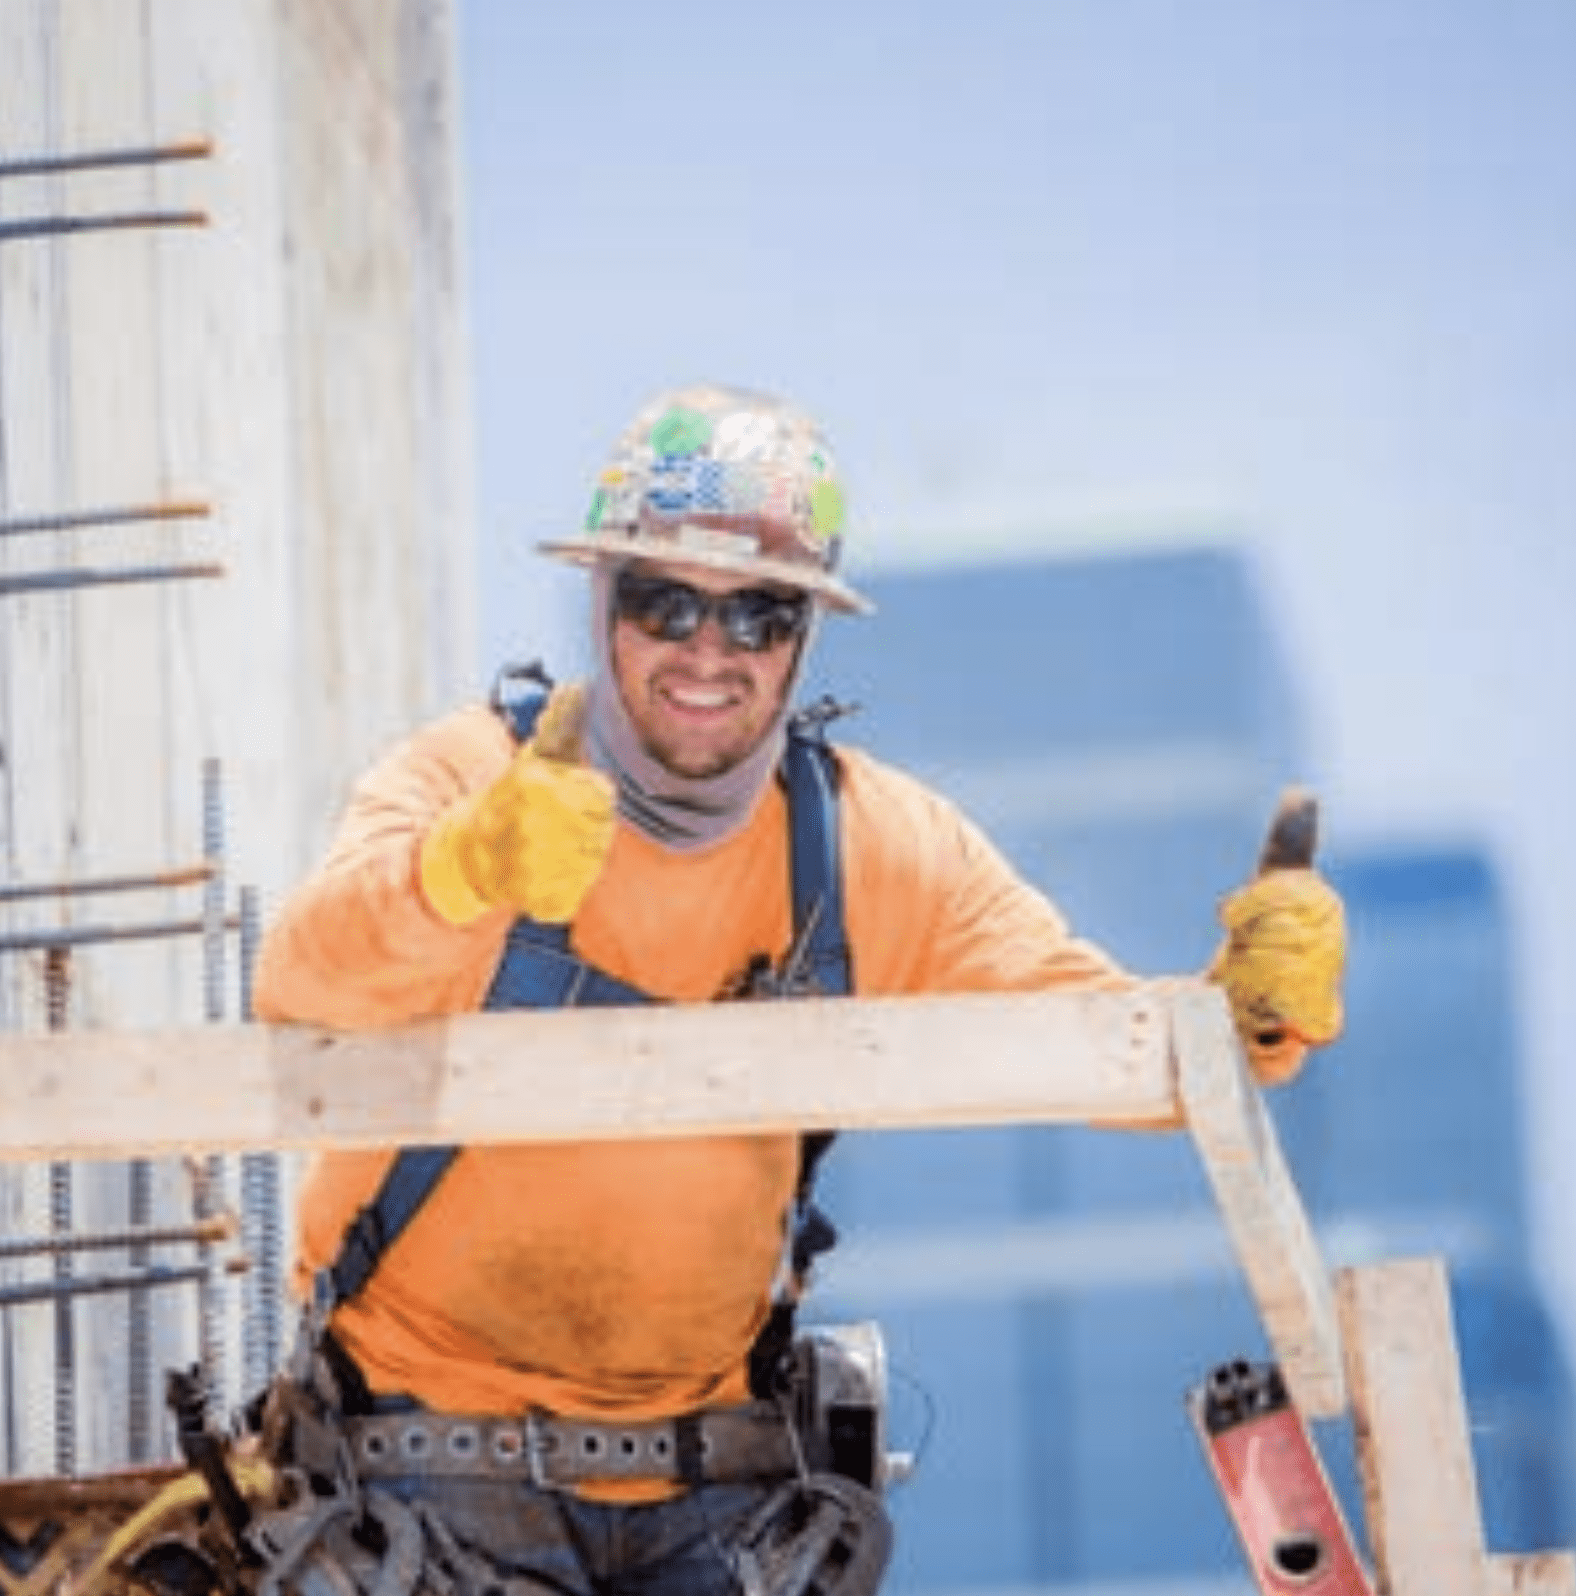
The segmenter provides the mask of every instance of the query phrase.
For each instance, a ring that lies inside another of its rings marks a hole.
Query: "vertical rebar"
[[[127,1458],[133,1465],[151,1461],[153,1454],[151,1391],[153,1357],[150,1296],[145,1290],[133,1289],[127,1305],[128,1325]],[[135,1231],[150,1227],[153,1220],[152,1203],[153,1166],[148,1159],[134,1159],[127,1165],[127,1202],[128,1228]],[[132,1269],[145,1268],[151,1259],[151,1248],[143,1241],[135,1241],[128,1247],[128,1263]]]
[[[243,1153],[241,1160],[241,1216],[243,1249],[251,1265],[243,1279],[242,1361],[247,1395],[263,1390],[275,1372],[280,1356],[283,1280],[283,1254],[279,1155],[271,1152]],[[242,887],[239,892],[239,995],[241,1019],[253,1019],[252,978],[261,932],[259,896],[255,887]]]
[[[259,894],[256,886],[241,886],[238,893],[238,1006],[241,1020],[249,1022],[254,1018],[253,991],[253,979],[256,960],[261,938],[261,912]]]
[[[203,944],[204,1016],[210,1022],[222,1021],[225,1011],[224,985],[225,971],[225,903],[227,892],[224,868],[225,833],[221,766],[219,760],[209,757],[202,763],[202,849],[204,864],[208,872],[203,885]]]
[[[57,1032],[65,1030],[69,1022],[71,972],[70,967],[70,949],[62,947],[51,947],[45,951],[44,970],[46,1021],[48,1031]]]
[[[9,1320],[3,1325],[4,1333],[0,1343],[0,1351],[3,1355],[3,1381],[0,1385],[0,1397],[4,1402],[4,1451],[3,1458],[5,1473],[9,1476],[19,1472],[21,1442],[19,1430],[20,1418],[14,1345]]]
[[[202,764],[202,836],[204,860],[210,871],[203,893],[203,974],[205,1019],[212,1024],[225,1018],[225,909],[226,887],[224,863],[225,836],[221,763],[211,756]],[[198,1257],[205,1270],[199,1288],[199,1362],[210,1405],[222,1404],[227,1387],[225,1361],[225,1279],[222,1259],[215,1245],[201,1243]],[[207,1156],[197,1188],[197,1217],[208,1217],[222,1210],[226,1168],[220,1155]]]
[[[76,1474],[76,1378],[74,1301],[63,1294],[54,1307],[54,1429],[55,1473],[69,1478]],[[44,967],[47,1027],[52,1032],[64,1031],[68,1025],[70,1002],[70,950],[53,947],[45,952]],[[58,1161],[49,1164],[50,1231],[57,1236],[69,1234],[73,1227],[73,1171],[70,1162]],[[71,1255],[63,1249],[52,1258],[53,1275],[58,1282],[69,1281],[73,1271]]]

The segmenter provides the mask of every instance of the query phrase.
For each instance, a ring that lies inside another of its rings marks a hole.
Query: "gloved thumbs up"
[[[532,739],[519,750],[508,770],[486,788],[458,802],[441,817],[421,848],[422,889],[435,910],[454,925],[469,924],[492,908],[506,907],[544,922],[563,923],[572,919],[599,874],[611,845],[616,821],[613,785],[604,774],[579,763],[586,706],[584,686],[576,683],[555,689],[543,711]]]
[[[1338,894],[1313,866],[1317,827],[1317,803],[1311,794],[1296,788],[1284,792],[1262,850],[1256,878],[1224,899],[1219,914],[1227,935],[1210,966],[1209,975],[1224,986],[1240,1033],[1261,1078],[1278,1082],[1296,1071],[1306,1047],[1325,1045],[1339,1035],[1343,1021],[1341,986],[1346,947],[1344,907]]]

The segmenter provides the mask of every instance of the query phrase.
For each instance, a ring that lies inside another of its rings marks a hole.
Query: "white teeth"
[[[695,688],[684,689],[670,688],[670,697],[681,706],[699,709],[715,709],[723,707],[730,702],[730,696],[726,691]]]

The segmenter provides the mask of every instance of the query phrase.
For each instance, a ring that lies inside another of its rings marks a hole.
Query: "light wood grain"
[[[1321,1418],[1343,1413],[1347,1400],[1340,1336],[1330,1279],[1262,1095],[1254,1083],[1224,1000],[1214,988],[1180,988],[1171,1006],[1179,1092],[1190,1131],[1293,1400],[1306,1416]]]
[[[216,1026],[174,1031],[0,1037],[0,1070],[7,1085],[0,1125],[0,1157],[89,1157],[199,1149],[652,1136],[813,1126],[930,1126],[1064,1120],[1099,1124],[1167,1116],[1176,1112],[1164,998],[1139,992],[871,999],[468,1015],[385,1032],[348,1034],[301,1027]]]
[[[1485,1596],[1491,1586],[1445,1269],[1438,1259],[1402,1260],[1340,1271],[1336,1278],[1337,1306],[1347,1357],[1359,1467],[1380,1588],[1392,1596]]]

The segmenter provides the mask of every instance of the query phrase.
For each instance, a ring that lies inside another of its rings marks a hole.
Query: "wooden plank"
[[[1547,1551],[1535,1553],[1491,1555],[1488,1560],[1488,1596],[1576,1596],[1576,1555],[1569,1551]]]
[[[526,1139],[616,1138],[823,1126],[854,1127],[987,1124],[1023,1120],[1117,1123],[1176,1115],[1164,995],[1141,988],[1132,992],[818,1000],[766,1006],[735,1004],[467,1015],[397,1030],[350,1034],[299,1027],[219,1026],[146,1033],[83,1032],[0,1038],[0,1072],[7,1084],[0,1158],[99,1157],[184,1150]]]
[[[1330,1278],[1262,1096],[1251,1075],[1223,996],[1215,988],[1198,985],[1178,989],[1171,1006],[1178,1089],[1187,1122],[1294,1403],[1307,1417],[1324,1418],[1344,1413],[1347,1400],[1340,1336]]]
[[[1439,1259],[1415,1259],[1342,1270],[1335,1277],[1338,1312],[1346,1349],[1356,1442],[1372,1550],[1383,1590],[1390,1596],[1486,1596],[1491,1584],[1444,1264]]]

